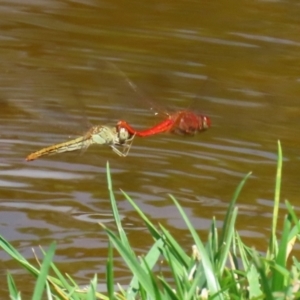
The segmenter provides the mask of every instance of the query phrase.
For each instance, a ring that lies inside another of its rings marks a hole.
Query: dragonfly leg
[[[126,143],[123,148],[123,151],[122,152],[124,153],[125,157],[127,156],[131,148],[134,138],[136,134],[133,135],[133,136],[128,139],[127,139]]]
[[[119,150],[116,146],[117,145],[110,145],[113,151],[114,152],[120,156],[122,157],[126,157],[127,156],[129,152],[135,136],[135,133],[133,136],[126,140],[126,142],[122,144],[116,144],[123,147],[122,151]]]
[[[126,157],[128,153],[128,150],[125,154],[124,151],[119,151],[121,150],[117,149],[115,145],[112,145],[110,146],[114,153],[115,153],[122,157]]]

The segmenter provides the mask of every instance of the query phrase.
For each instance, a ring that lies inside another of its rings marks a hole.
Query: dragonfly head
[[[123,144],[127,142],[132,140],[136,132],[135,131],[126,121],[121,120],[121,121],[118,122],[116,128],[118,135],[118,139],[120,144]]]
[[[122,127],[118,127],[118,138],[119,144],[125,144],[133,139],[134,135],[130,134],[129,132],[126,128]]]
[[[211,125],[211,121],[209,117],[205,116],[201,116],[202,118],[202,130],[208,129]]]
[[[118,137],[121,144],[125,142],[129,137],[129,133],[126,128],[122,127],[120,127],[118,133]]]

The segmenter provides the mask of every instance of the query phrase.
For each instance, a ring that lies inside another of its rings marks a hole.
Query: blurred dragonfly
[[[47,147],[35,152],[30,154],[26,157],[26,161],[31,161],[36,159],[42,156],[49,155],[71,151],[80,150],[84,150],[88,148],[91,144],[109,145],[115,153],[122,157],[126,157],[130,150],[135,134],[130,134],[126,128],[97,125],[90,128],[83,136],[64,142]],[[116,147],[121,147],[121,150],[120,150]]]

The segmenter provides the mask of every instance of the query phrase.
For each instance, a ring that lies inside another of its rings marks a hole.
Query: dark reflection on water
[[[109,161],[119,209],[130,240],[138,253],[144,253],[153,241],[145,237],[145,228],[119,189],[125,190],[151,219],[168,227],[187,251],[191,251],[191,238],[168,194],[173,194],[184,208],[189,217],[204,239],[212,217],[216,215],[220,227],[228,204],[238,183],[249,171],[253,172],[238,200],[239,214],[237,226],[242,237],[261,250],[266,249],[265,242],[270,232],[277,152],[277,139],[281,140],[284,153],[282,200],[288,198],[295,206],[299,191],[299,109],[300,80],[298,67],[300,42],[298,26],[299,6],[284,2],[241,2],[229,4],[225,2],[173,2],[156,3],[109,1],[99,5],[92,1],[32,1],[25,5],[13,0],[0,3],[0,51],[2,66],[0,74],[0,167],[0,233],[13,243],[24,256],[32,259],[31,248],[40,245],[46,248],[54,239],[58,245],[55,259],[63,271],[73,275],[85,285],[95,272],[104,274],[107,254],[107,237],[97,223],[102,222],[114,228],[108,196],[105,163]],[[95,146],[82,153],[71,153],[42,158],[30,163],[25,162],[26,154],[85,132],[90,124],[114,124],[122,117],[137,128],[147,128],[162,120],[148,111],[149,103],[143,98],[154,99],[158,105],[175,110],[188,107],[211,117],[213,126],[206,132],[193,137],[162,135],[135,140],[129,156],[125,158],[118,157],[107,147]],[[132,90],[121,75],[109,68],[107,61],[113,62],[140,88],[142,96]],[[127,283],[128,274],[121,260],[117,258],[115,271],[120,283]],[[1,253],[4,268],[18,274],[24,274],[17,264]],[[31,289],[26,285],[17,285],[27,295]],[[0,295],[8,295],[3,286]]]

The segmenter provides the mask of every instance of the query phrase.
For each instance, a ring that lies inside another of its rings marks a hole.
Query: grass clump
[[[155,226],[130,197],[123,191],[124,195],[142,219],[154,241],[152,247],[144,256],[138,257],[132,248],[122,225],[113,191],[109,168],[107,166],[108,186],[113,213],[117,229],[116,233],[101,223],[109,238],[109,251],[106,268],[106,277],[107,291],[103,293],[97,291],[97,276],[94,277],[86,288],[80,288],[70,276],[62,274],[55,265],[52,260],[55,250],[53,243],[45,253],[43,262],[36,267],[32,265],[13,248],[4,238],[0,236],[0,247],[36,278],[36,283],[32,299],[38,300],[44,297],[48,299],[145,299],[172,299],[176,300],[191,299],[269,299],[300,299],[300,264],[296,258],[292,257],[288,265],[288,259],[300,232],[300,222],[289,202],[285,201],[287,213],[284,219],[280,239],[277,235],[278,212],[279,208],[282,162],[282,153],[278,142],[278,160],[276,178],[274,206],[271,233],[269,241],[263,254],[258,252],[253,248],[244,244],[235,227],[238,209],[235,205],[241,190],[251,173],[247,174],[237,188],[228,207],[222,228],[218,229],[214,217],[209,230],[207,241],[203,242],[175,197],[170,196],[190,232],[192,249],[191,254],[187,254],[180,244],[176,241],[165,227],[161,225]],[[118,286],[114,277],[114,267],[113,248],[117,249],[132,274],[132,278],[126,287]],[[8,273],[7,277],[9,292],[11,299],[21,299],[21,295],[16,286],[12,276]],[[155,268],[162,259],[168,267],[169,271],[167,278]],[[54,276],[49,276],[49,269]]]

